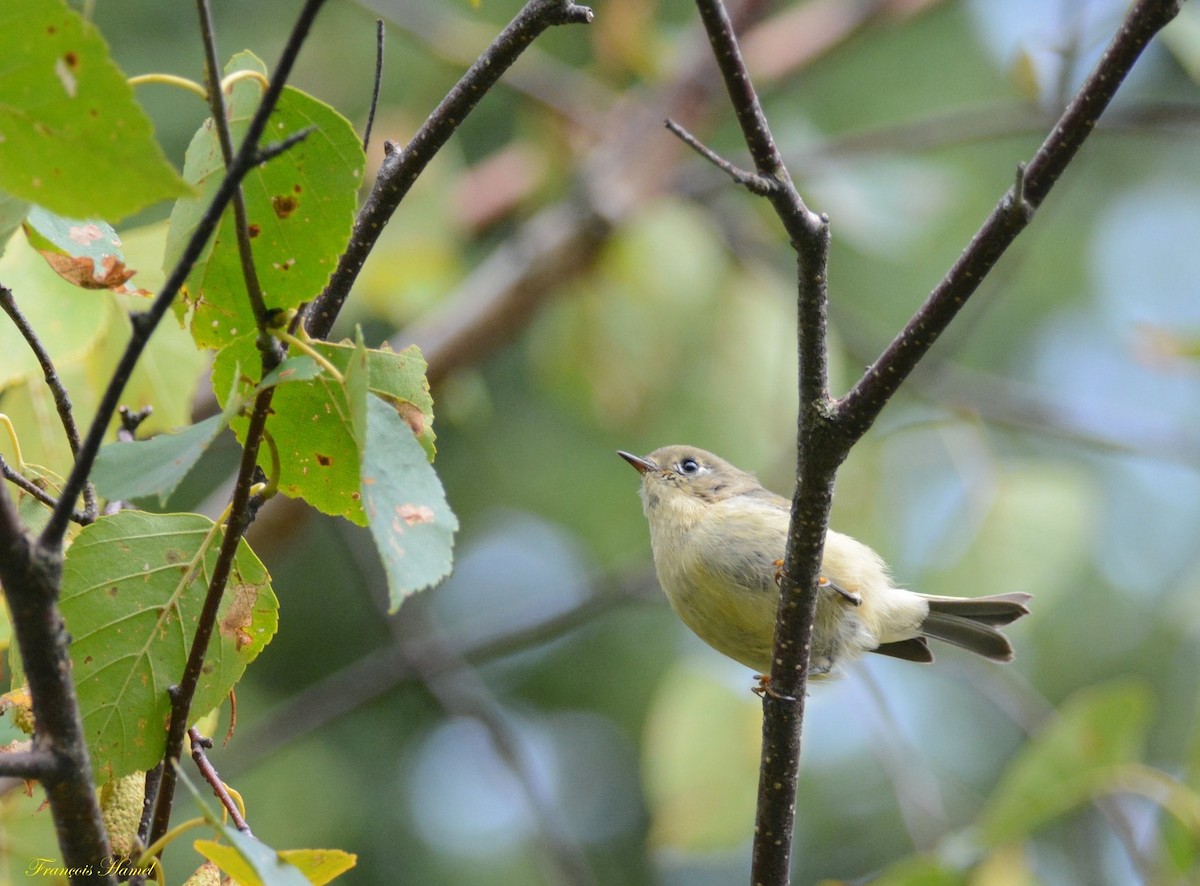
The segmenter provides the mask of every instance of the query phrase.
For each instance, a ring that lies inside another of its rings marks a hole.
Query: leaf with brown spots
[[[442,485],[409,427],[392,405],[370,392],[368,351],[360,346],[346,369],[346,387],[361,455],[361,489],[368,526],[387,573],[391,611],[395,611],[408,595],[439,582],[451,571],[454,535],[459,525],[446,500]]]
[[[208,518],[193,514],[156,515],[128,509],[84,527],[67,553],[63,576],[62,612],[74,635],[69,651],[95,773],[115,777],[153,767],[165,749],[165,726],[170,714],[168,688],[182,673],[223,535]],[[266,570],[243,540],[239,545],[193,705],[197,715],[220,705],[250,663],[273,637],[277,627],[277,605]]]
[[[24,227],[29,241],[59,276],[77,286],[87,289],[108,289],[119,292],[148,296],[150,292],[126,284],[138,272],[126,265],[120,249],[121,241],[115,230],[105,222],[97,220],[85,221],[61,217],[36,206],[31,208],[25,220]]]
[[[188,193],[188,189],[164,157],[149,120],[119,68],[113,62],[99,32],[63,0],[5,0],[0,3],[0,30],[4,43],[4,71],[0,83],[0,190],[65,215],[102,217],[115,221],[152,204]]]
[[[365,163],[360,137],[351,124],[334,109],[298,89],[285,86],[268,124],[271,139],[277,140],[310,128],[306,139],[256,169],[242,184],[249,230],[254,241],[253,258],[268,311],[288,311],[315,297],[324,287],[348,241],[353,226]],[[202,254],[189,275],[185,295],[175,304],[179,316],[187,321],[195,342],[202,347],[217,349],[256,329],[246,289],[232,211],[227,210],[209,248]],[[224,161],[214,128],[206,122],[195,134],[185,154],[184,178],[200,191],[195,199],[178,200],[172,213],[164,267],[171,267],[185,248],[224,176]],[[258,107],[263,87],[258,80],[244,79],[234,84],[228,102],[229,123],[235,143],[240,141]],[[264,63],[249,52],[236,54],[226,66],[225,74],[241,71],[267,72]]]
[[[280,453],[279,491],[292,497],[301,498],[326,514],[342,516],[364,526],[367,520],[360,501],[361,450],[352,420],[345,387],[323,371],[273,377],[276,390],[268,427]],[[366,350],[368,389],[391,408],[410,437],[415,435],[429,460],[434,452],[432,401],[425,376],[425,363],[416,347],[397,353],[387,350]],[[259,365],[254,335],[244,336],[219,352],[213,366],[213,383],[217,391],[232,391],[236,380],[238,399],[249,403],[256,387],[253,377],[234,379],[235,369]],[[313,343],[313,348],[343,375],[355,350],[347,344]],[[247,419],[235,416],[230,425],[241,440]],[[260,465],[272,472],[269,451],[260,451]],[[305,364],[310,371],[316,363]]]

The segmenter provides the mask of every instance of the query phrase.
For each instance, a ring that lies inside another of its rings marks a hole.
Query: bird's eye
[[[698,461],[690,457],[682,460],[679,464],[679,468],[680,472],[686,475],[695,475],[700,471],[701,467]]]

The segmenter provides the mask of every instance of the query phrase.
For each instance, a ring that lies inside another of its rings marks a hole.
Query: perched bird
[[[657,577],[672,606],[684,623],[713,648],[764,675],[770,672],[779,594],[779,571],[785,551],[791,502],[765,489],[754,476],[699,448],[678,445],[659,448],[645,457],[619,452],[641,475],[640,494],[649,525]],[[830,530],[826,536],[810,658],[810,675],[820,677],[870,651],[916,662],[934,661],[926,639],[932,636],[998,662],[1013,659],[1012,645],[998,629],[1028,613],[1029,594],[1017,592],[974,598],[930,596],[894,587],[883,561],[874,551],[849,536]]]

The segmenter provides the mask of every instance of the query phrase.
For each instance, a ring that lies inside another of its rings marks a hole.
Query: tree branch
[[[826,360],[826,265],[829,232],[825,218],[812,215],[799,198],[774,143],[720,0],[695,0],[758,174],[779,182],[766,193],[798,253],[798,340],[800,404],[798,426],[797,485],[792,507],[770,686],[764,698],[763,748],[752,869],[754,884],[788,884],[801,730],[817,581],[836,471],[848,452],[1021,230],[1070,162],[1147,43],[1178,11],[1178,2],[1142,0],[1132,9],[1098,65],[1027,168],[1018,166],[1014,185],[919,312],[844,400],[836,404],[828,395]],[[702,152],[728,172],[736,168],[702,148]],[[741,181],[753,190],[758,180]]]
[[[57,772],[59,761],[52,753],[44,750],[31,750],[0,753],[0,777],[17,778],[28,780],[42,780],[52,776]]]
[[[1028,225],[1034,213],[1078,151],[1151,38],[1179,12],[1178,0],[1141,0],[1132,7],[1098,63],[1009,192],[998,203],[966,249],[899,334],[836,408],[839,425],[854,440],[862,436],[901,384],[936,341],[1009,246]]]
[[[554,25],[591,22],[592,10],[567,0],[529,0],[518,14],[468,70],[433,112],[406,146],[388,150],[373,187],[356,220],[350,241],[325,289],[309,308],[306,323],[307,332],[314,338],[326,338],[345,299],[387,222],[424,168],[503,74],[539,35]]]
[[[57,507],[58,501],[35,483],[22,475],[8,463],[4,457],[0,455],[0,475],[52,510]],[[92,521],[84,512],[72,511],[71,520],[82,525]]]
[[[237,830],[252,836],[250,828],[216,770],[206,756],[206,750],[213,746],[212,740],[201,735],[195,727],[188,730],[191,747],[191,756],[201,774],[225,809]]]
[[[368,116],[362,139],[362,149],[365,154],[369,145],[381,90],[381,83],[384,63],[385,33],[384,22],[379,18],[376,22],[376,53],[374,79]]]
[[[842,459],[828,443],[830,404],[828,383],[826,331],[828,220],[809,211],[796,189],[780,155],[747,70],[730,21],[721,0],[695,0],[744,137],[762,181],[771,185],[765,192],[797,253],[798,297],[798,378],[800,397],[797,438],[797,485],[793,500],[777,617],[769,692],[765,692],[760,775],[751,876],[755,884],[786,884],[789,876],[802,725],[819,572],[836,468]]]
[[[0,584],[4,589],[11,622],[28,683],[36,725],[32,753],[39,758],[51,757],[54,762],[38,775],[48,797],[64,867],[88,872],[72,878],[72,884],[113,884],[116,879],[101,873],[98,862],[111,852],[100,814],[67,650],[70,641],[57,602],[60,588],[63,561],[61,548],[47,549],[25,533],[7,487],[0,483]]]

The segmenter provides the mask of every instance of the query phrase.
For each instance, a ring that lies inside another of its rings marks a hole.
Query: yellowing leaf
[[[295,850],[280,850],[280,856],[301,871],[314,886],[322,886],[354,867],[357,862],[357,855],[340,850],[332,849],[293,849]]]

